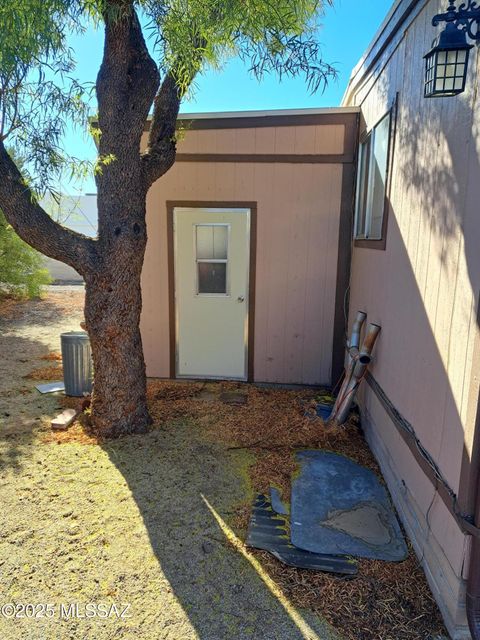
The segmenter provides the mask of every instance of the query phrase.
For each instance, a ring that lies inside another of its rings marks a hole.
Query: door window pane
[[[196,225],[196,247],[197,259],[227,259],[228,229],[228,225]]]
[[[227,264],[224,262],[217,263],[218,262],[197,262],[198,276],[198,294],[227,294]]]

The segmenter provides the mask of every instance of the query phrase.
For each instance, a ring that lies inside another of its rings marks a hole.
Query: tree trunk
[[[98,170],[95,175],[98,195],[98,237],[93,239],[74,232],[54,222],[36,201],[0,139],[0,201],[6,217],[21,237],[46,255],[71,265],[84,277],[86,284],[85,318],[92,349],[94,369],[94,387],[92,399],[92,421],[95,431],[103,436],[114,436],[145,431],[151,422],[146,401],[146,374],[139,325],[141,310],[140,280],[147,238],[145,217],[146,197],[149,187],[171,167],[175,159],[175,128],[180,102],[180,92],[172,75],[167,74],[162,84],[157,66],[149,54],[132,0],[104,0],[105,43],[103,60],[97,77],[96,89],[98,102],[99,154]],[[144,152],[140,151],[145,122],[153,105],[153,114],[147,148]]]
[[[134,217],[131,212],[125,222],[114,227],[111,231],[115,246],[111,246],[98,270],[86,276],[85,320],[91,343],[94,369],[94,386],[92,400],[92,420],[95,431],[103,436],[114,437],[123,434],[145,432],[151,421],[146,402],[146,373],[139,324],[142,305],[140,280],[146,241],[144,213]]]

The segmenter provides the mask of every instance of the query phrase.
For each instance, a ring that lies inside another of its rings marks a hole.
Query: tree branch
[[[22,239],[36,249],[49,257],[65,262],[82,274],[95,269],[96,261],[96,241],[62,226],[54,221],[35,200],[34,196],[24,180],[20,172],[6,150],[4,145],[0,141],[0,200],[5,217]]]
[[[160,83],[158,68],[149,53],[144,39],[141,26],[131,0],[108,0],[107,9],[104,15],[105,25],[105,42],[104,55],[97,79],[96,88],[98,101],[100,137],[99,150],[101,155],[114,154],[120,156],[126,141],[133,146],[140,142],[144,124]],[[130,163],[134,160],[130,154]]]
[[[144,179],[147,189],[156,180],[162,176],[174,164],[176,153],[176,125],[181,99],[181,92],[172,74],[168,73],[164,79],[154,102],[154,110],[150,126],[147,151],[142,156]]]

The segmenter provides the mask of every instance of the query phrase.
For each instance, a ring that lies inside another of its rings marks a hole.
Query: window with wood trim
[[[378,241],[383,239],[384,231],[384,220],[386,205],[386,196],[388,169],[391,141],[391,133],[392,111],[389,111],[368,134],[364,136],[360,143],[355,215],[355,239]]]

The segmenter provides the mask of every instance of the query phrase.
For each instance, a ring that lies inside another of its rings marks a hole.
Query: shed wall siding
[[[395,38],[370,71],[357,73],[358,86],[351,89],[347,104],[361,106],[365,128],[370,129],[383,115],[398,95],[398,113],[389,201],[389,219],[385,252],[356,247],[353,253],[351,291],[351,316],[360,308],[368,313],[368,320],[383,326],[371,372],[399,411],[410,422],[455,492],[464,493],[460,474],[471,454],[476,399],[478,395],[478,361],[474,377],[473,347],[479,336],[477,321],[478,294],[480,287],[480,224],[477,212],[480,195],[480,152],[477,54],[474,49],[465,93],[455,98],[428,100],[423,99],[423,57],[438,31],[430,25],[433,15],[445,7],[441,1],[421,2],[416,17],[401,38]],[[418,549],[427,544],[436,549],[437,557],[426,558],[428,575],[454,637],[469,637],[463,607],[463,581],[468,546],[462,533],[423,474],[371,390],[367,385],[362,393],[362,407],[368,426],[370,439],[390,480],[404,487],[404,491],[392,489],[404,518]],[[433,565],[445,565],[449,568],[438,572]],[[424,518],[415,517],[415,508]]]
[[[325,125],[268,127],[187,131],[177,153],[220,154],[307,154],[339,156],[339,163],[301,163],[244,161],[240,162],[213,162],[197,161],[179,162],[149,190],[147,204],[148,243],[142,280],[143,297],[142,332],[148,375],[162,377],[170,376],[169,319],[169,297],[167,273],[167,201],[224,202],[257,202],[257,237],[254,354],[254,380],[277,383],[328,384],[331,380],[340,210],[341,212],[344,167],[341,156],[354,148],[355,128],[345,150],[345,127],[342,123]],[[354,114],[347,117],[351,123],[357,122]]]
[[[219,129],[187,132],[184,139],[178,144],[178,153],[208,153],[229,154],[233,153],[256,154],[342,154],[344,143],[344,125],[332,125],[265,127],[234,129]]]

